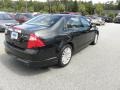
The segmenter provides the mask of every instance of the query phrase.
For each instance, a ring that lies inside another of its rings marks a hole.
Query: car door
[[[82,25],[82,24],[80,20],[80,16],[75,16],[71,17],[69,20],[68,18],[67,25],[67,33],[68,31],[70,36],[71,34],[72,38],[72,42],[74,43],[74,47],[78,50],[82,48],[80,47],[85,43],[84,38],[85,38],[84,34],[86,33],[81,33],[82,29],[81,31],[81,27],[83,30]],[[84,27],[84,29],[85,29],[85,28]]]
[[[80,27],[81,33],[82,36],[83,34],[83,45],[88,44],[89,44],[90,41],[93,40],[94,33],[91,29],[90,31],[91,27],[89,26],[91,25],[89,21],[84,17],[80,17],[80,20],[82,24],[82,27]]]

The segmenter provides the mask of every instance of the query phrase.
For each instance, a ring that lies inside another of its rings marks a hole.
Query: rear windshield
[[[13,19],[10,15],[6,14],[0,14],[0,20],[12,20]]]
[[[26,24],[29,24],[42,26],[49,27],[53,25],[58,21],[59,21],[59,19],[63,16],[55,15],[41,15],[39,16],[38,16],[26,22]]]

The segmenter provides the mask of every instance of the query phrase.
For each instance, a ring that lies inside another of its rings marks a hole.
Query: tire
[[[59,57],[58,65],[61,67],[63,67],[67,65],[68,65],[71,60],[72,56],[72,47],[68,44],[69,45],[65,45],[61,50]]]
[[[98,41],[98,36],[99,36],[96,32],[94,39],[94,41],[90,44],[92,45],[96,45]]]

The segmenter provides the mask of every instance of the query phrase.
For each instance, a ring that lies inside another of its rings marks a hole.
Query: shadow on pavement
[[[28,67],[22,63],[16,60],[16,58],[12,56],[10,56],[6,54],[2,54],[1,56],[0,54],[0,63],[1,63],[8,69],[12,72],[13,72],[19,75],[27,76],[31,76],[39,74],[46,73],[51,70],[49,69],[51,68],[32,68]]]

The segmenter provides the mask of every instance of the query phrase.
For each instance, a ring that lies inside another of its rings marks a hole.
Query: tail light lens
[[[34,48],[41,47],[45,46],[44,42],[38,37],[34,34],[30,34],[30,36],[28,42],[27,48]]]

